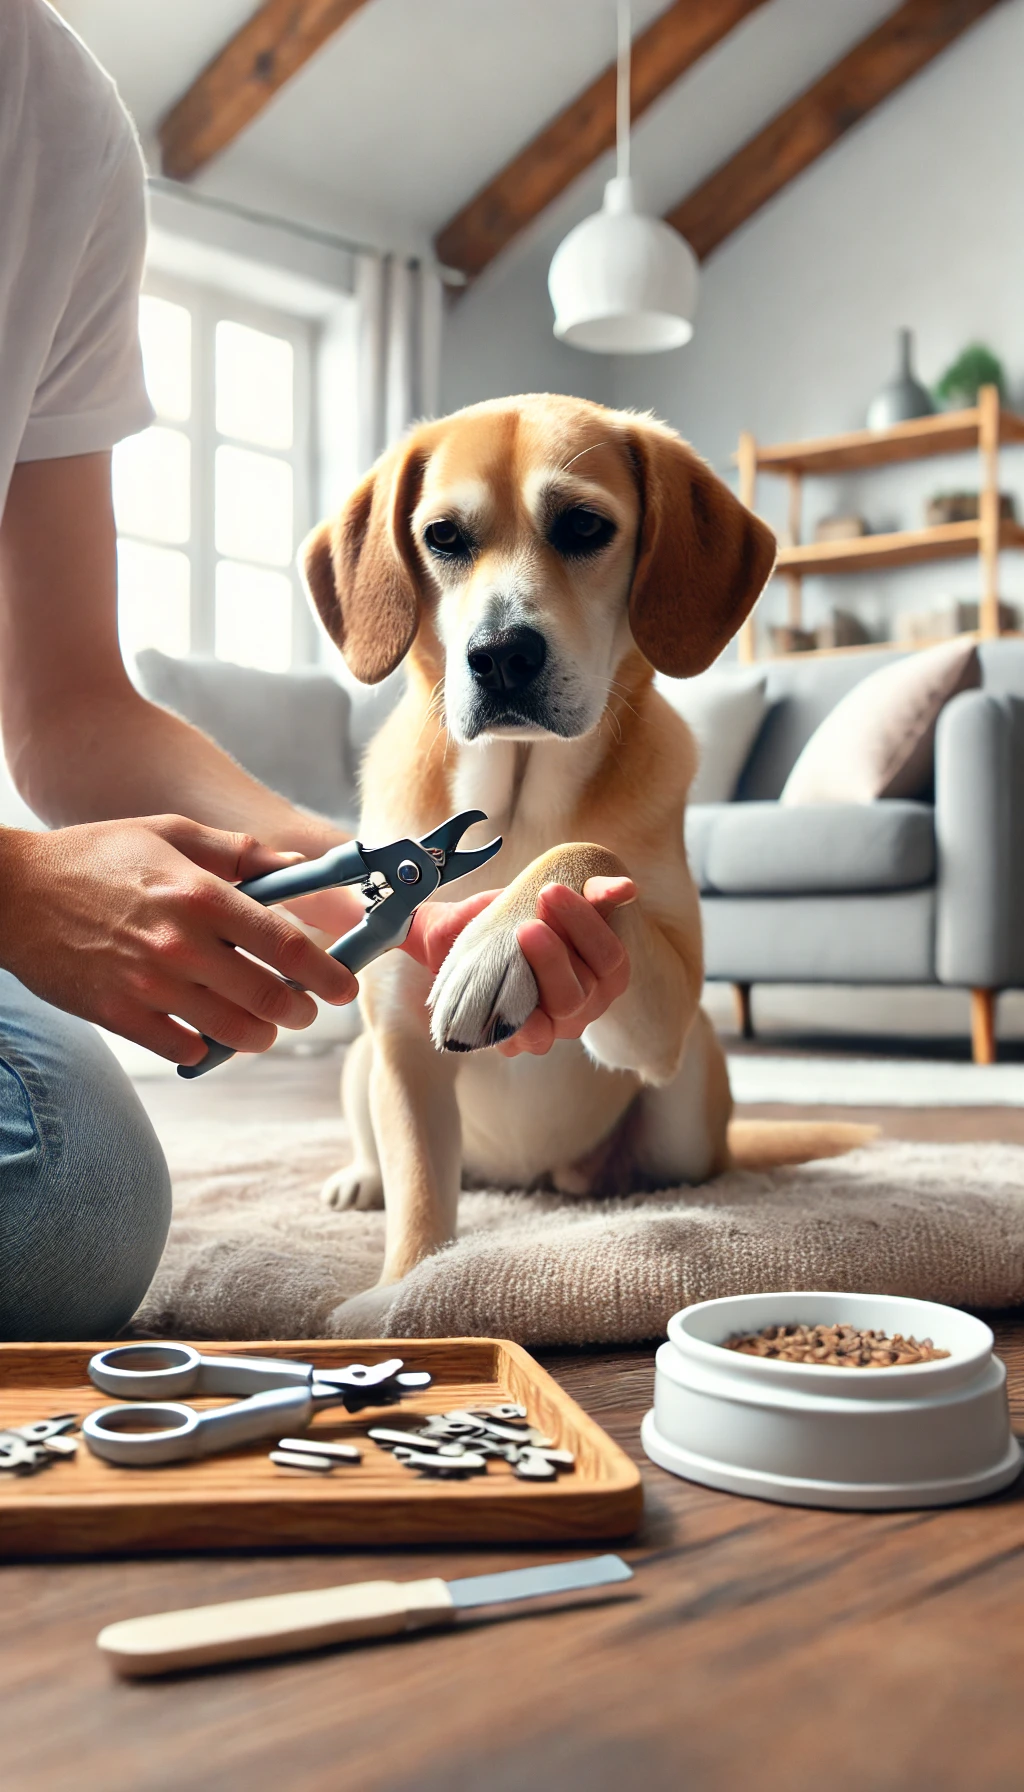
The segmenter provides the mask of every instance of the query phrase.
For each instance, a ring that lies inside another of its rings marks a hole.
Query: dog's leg
[[[727,1136],[732,1103],[724,1055],[707,1015],[700,1009],[687,1035],[682,1063],[670,1083],[643,1087],[611,1132],[591,1151],[570,1164],[554,1169],[552,1179],[558,1192],[579,1197],[627,1194],[646,1188],[701,1183],[731,1167]]]
[[[455,1065],[437,1053],[428,1038],[397,1030],[376,1035],[369,1085],[370,1108],[382,1171],[387,1223],[385,1260],[380,1280],[383,1285],[396,1282],[432,1251],[454,1238],[461,1181],[461,1127],[455,1091]]]
[[[329,1316],[331,1336],[369,1339],[383,1335],[397,1283],[429,1253],[454,1237],[461,1180],[461,1131],[455,1092],[455,1064],[435,1052],[424,1029],[414,1032],[401,1028],[373,1032],[372,1050],[364,1052],[357,1093],[366,1106],[360,1124],[369,1123],[378,1158],[386,1218],[385,1258],[378,1284],[348,1299]]]
[[[383,1181],[370,1110],[369,1085],[373,1054],[373,1037],[365,1031],[353,1043],[347,1052],[341,1082],[342,1107],[352,1140],[354,1160],[328,1178],[321,1191],[321,1198],[327,1206],[337,1209],[377,1210],[384,1207]]]
[[[535,861],[458,937],[430,992],[434,1043],[448,1051],[470,1051],[500,1042],[518,1030],[537,1003],[537,984],[515,936],[518,925],[534,916],[540,890],[557,881],[581,892],[590,877],[623,876],[628,870],[613,852],[598,845],[575,844],[558,847]],[[666,925],[648,914],[644,899],[614,912],[610,923],[628,949],[632,969],[628,988],[582,1036],[590,1056],[610,1068],[634,1071],[647,1083],[669,1084],[679,1070],[686,1036],[697,1011],[702,980],[697,895],[683,863],[674,874],[674,922]]]
[[[663,1087],[647,1086],[638,1097],[630,1142],[633,1162],[633,1186],[671,1187],[679,1183],[699,1184],[729,1168],[727,1130],[732,1107],[726,1063],[714,1030],[704,1011],[699,1009],[687,1036],[682,1062],[674,1079]]]

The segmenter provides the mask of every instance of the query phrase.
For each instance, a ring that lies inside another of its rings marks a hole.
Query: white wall
[[[933,383],[968,340],[990,343],[1008,368],[1012,399],[1024,404],[1024,112],[1019,73],[1024,63],[1024,0],[1008,0],[847,137],[722,247],[705,268],[695,340],[678,353],[615,364],[611,387],[614,403],[654,407],[727,475],[739,431],[746,426],[767,442],[862,426],[868,401],[894,368],[896,327],[905,324],[916,330],[919,376]],[[937,490],[978,486],[977,459],[969,456],[806,487],[805,535],[817,517],[841,505],[862,510],[874,527],[909,527],[923,521],[924,498]],[[897,608],[929,609],[948,596],[977,596],[977,565],[969,561],[857,580],[808,582],[804,590],[811,615],[855,599],[864,619],[882,631]],[[1015,493],[1024,519],[1024,449],[1003,456],[1003,485]],[[769,519],[781,524],[785,482],[762,480],[758,500]],[[1004,595],[1024,601],[1024,555],[1004,556]],[[767,599],[781,613],[784,594]]]
[[[583,354],[556,341],[552,331],[552,313],[546,285],[547,267],[556,242],[546,230],[541,239],[509,252],[503,262],[462,295],[449,295],[444,325],[440,395],[441,415],[485,398],[530,392],[558,392],[612,403],[613,366],[607,357]]]

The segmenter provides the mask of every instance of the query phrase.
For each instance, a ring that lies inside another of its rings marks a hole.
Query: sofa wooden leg
[[[980,1065],[993,1065],[997,1056],[995,1027],[997,991],[992,989],[973,989],[971,993],[971,1018],[973,1062]]]
[[[743,1039],[752,1039],[754,1035],[751,1000],[752,985],[748,983],[733,983],[733,989],[737,1030]]]

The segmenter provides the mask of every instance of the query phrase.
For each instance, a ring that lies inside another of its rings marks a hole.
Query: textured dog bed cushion
[[[386,1336],[501,1335],[531,1345],[633,1342],[662,1335],[669,1315],[694,1300],[746,1292],[817,1287],[895,1293],[985,1308],[1024,1303],[1024,1147],[882,1143],[839,1158],[767,1174],[734,1172],[708,1186],[600,1202],[578,1202],[551,1195],[468,1193],[461,1199],[459,1240],[418,1267],[397,1290],[381,1331]],[[243,1127],[232,1125],[174,1127],[163,1132],[175,1182],[175,1218],[164,1260],[136,1323],[166,1336],[252,1339],[346,1336],[344,1301],[376,1280],[383,1254],[384,1214],[333,1213],[318,1202],[319,1182],[348,1155],[339,1121]]]

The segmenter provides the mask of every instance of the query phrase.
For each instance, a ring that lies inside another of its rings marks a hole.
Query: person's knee
[[[141,1302],[159,1263],[171,1218],[170,1179],[163,1153],[140,1099],[111,1053],[91,1028],[38,1004],[38,1041],[27,1040],[23,1029],[16,1051],[0,1049],[8,1073],[17,1076],[25,1097],[20,1105],[8,1086],[5,1113],[0,1110],[0,1160],[5,1164],[0,1197],[0,1252],[7,1266],[0,1295],[0,1336],[25,1340],[109,1337],[124,1328]]]

